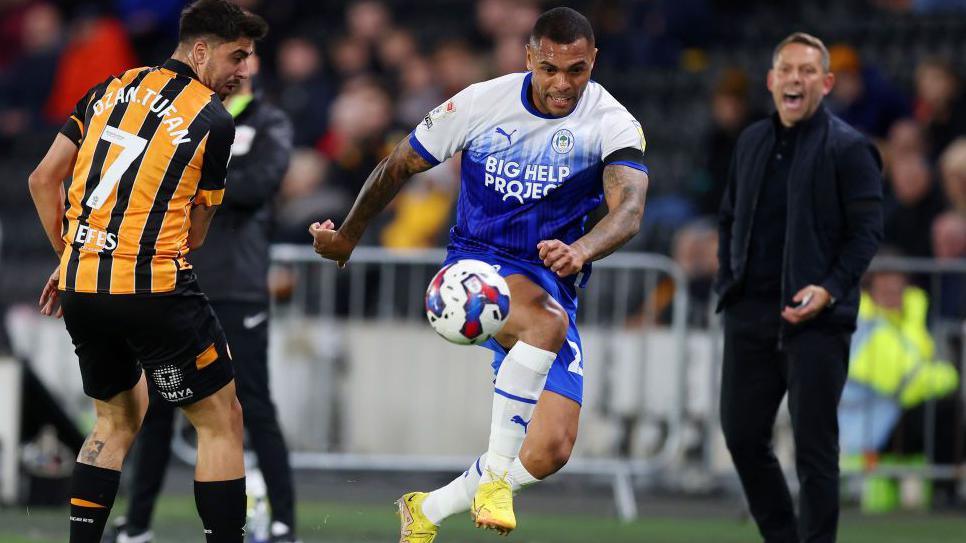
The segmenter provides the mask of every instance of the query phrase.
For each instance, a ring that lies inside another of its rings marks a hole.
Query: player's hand
[[[793,299],[798,305],[793,307],[787,306],[783,309],[781,314],[784,319],[792,324],[798,324],[804,322],[813,318],[826,307],[828,306],[831,300],[831,295],[825,288],[815,285],[808,285],[797,292]]]
[[[42,291],[39,301],[40,313],[46,316],[53,316],[56,318],[61,318],[63,314],[63,310],[60,304],[58,287],[60,272],[58,265],[48,279]]]
[[[327,220],[322,223],[314,222],[309,228],[309,233],[313,236],[314,240],[313,245],[316,253],[324,258],[332,260],[336,262],[340,268],[345,266],[348,261],[356,244],[340,234],[335,228],[334,221]]]
[[[539,255],[545,266],[555,273],[559,277],[566,277],[575,274],[581,270],[587,258],[577,245],[569,245],[557,240],[544,240],[537,244]]]

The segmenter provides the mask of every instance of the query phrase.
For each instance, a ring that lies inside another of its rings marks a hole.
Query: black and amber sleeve
[[[201,174],[197,191],[194,201],[195,205],[202,205],[209,206],[220,205],[224,196],[228,166],[231,156],[231,147],[234,140],[235,127],[233,119],[219,103],[212,102],[208,107],[212,107],[214,111],[211,128],[207,137],[202,161]]]
[[[87,91],[76,104],[74,109],[59,132],[67,137],[79,147],[82,140],[86,132],[86,111],[95,96],[101,96],[106,87],[113,78],[111,77],[105,81],[93,87]]]

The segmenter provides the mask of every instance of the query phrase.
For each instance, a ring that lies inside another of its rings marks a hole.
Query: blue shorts
[[[566,338],[549,372],[544,389],[562,395],[582,405],[583,379],[583,362],[581,341],[576,324],[577,299],[575,282],[576,276],[560,278],[543,265],[526,262],[487,253],[455,249],[451,247],[448,251],[444,266],[462,259],[475,259],[493,265],[501,276],[520,274],[525,276],[541,287],[562,306],[567,313],[569,322]],[[508,352],[493,338],[481,345],[495,352],[492,365],[495,375]]]

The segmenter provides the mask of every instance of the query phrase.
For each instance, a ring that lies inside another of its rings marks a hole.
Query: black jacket
[[[204,245],[196,251],[190,252],[187,258],[196,271],[200,286],[211,301],[268,302],[267,276],[269,265],[269,236],[273,218],[272,213],[274,199],[288,166],[292,147],[292,129],[290,121],[282,111],[256,97],[235,120],[236,130],[223,202],[213,218]]]
[[[867,138],[820,106],[814,115],[802,123],[788,180],[787,222],[783,252],[781,306],[793,305],[792,298],[803,287],[813,283],[825,287],[836,302],[821,312],[810,324],[854,329],[858,308],[860,278],[875,254],[882,236],[882,189],[881,160],[877,151]],[[777,115],[748,126],[739,138],[729,171],[726,190],[719,213],[719,272],[715,287],[719,299],[719,311],[741,297],[752,225],[765,170],[776,139]],[[784,323],[786,331],[791,325]]]

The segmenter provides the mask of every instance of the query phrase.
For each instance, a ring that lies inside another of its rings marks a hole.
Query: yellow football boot
[[[429,494],[424,492],[412,492],[404,495],[396,501],[401,522],[399,543],[432,543],[437,535],[438,526],[432,523],[422,512],[422,504]]]
[[[480,484],[473,499],[471,510],[471,514],[477,527],[495,530],[502,535],[506,535],[516,527],[516,521],[512,503],[513,497],[511,486],[505,475]]]

